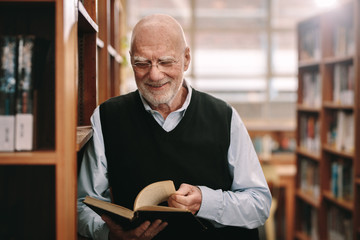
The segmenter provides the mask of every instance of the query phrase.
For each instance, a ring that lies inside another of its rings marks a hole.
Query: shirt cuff
[[[200,217],[211,220],[216,221],[219,217],[223,211],[222,195],[222,191],[221,189],[217,190],[214,190],[209,188],[205,186],[197,186],[200,188],[202,195],[202,202],[199,210],[197,214],[198,217]]]

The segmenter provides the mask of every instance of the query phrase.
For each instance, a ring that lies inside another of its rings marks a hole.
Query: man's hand
[[[168,201],[168,205],[171,207],[175,207],[177,208],[190,210],[194,215],[200,208],[202,200],[202,196],[201,191],[198,187],[192,185],[186,184],[181,184],[180,188],[172,195],[169,197]]]
[[[109,234],[109,240],[149,240],[153,238],[154,237],[167,226],[167,223],[160,220],[157,220],[152,223],[149,222],[151,221],[146,221],[136,228],[131,230],[125,231],[121,226],[117,224],[109,217],[105,215],[101,215],[102,218],[108,226],[110,231]]]

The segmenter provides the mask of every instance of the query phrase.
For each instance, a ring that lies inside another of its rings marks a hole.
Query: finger
[[[151,222],[150,221],[146,221],[143,223],[132,231],[132,232],[134,236],[139,238],[141,236],[146,232],[151,224]]]
[[[158,219],[159,220],[155,220],[144,233],[142,237],[142,239],[152,239],[154,237],[167,226],[167,224],[166,222],[162,222],[162,220]]]
[[[141,238],[142,239],[146,240],[148,239],[152,239],[154,237],[160,232],[168,225],[167,222],[163,222],[159,219],[158,219],[151,223],[150,227],[146,230]]]
[[[110,229],[122,229],[120,225],[116,224],[110,217],[104,214],[102,215],[101,216],[102,220],[108,225]]]
[[[183,184],[185,183],[181,184],[179,188],[174,194],[175,195],[181,195],[185,196],[189,194],[191,191],[191,185],[187,184]]]

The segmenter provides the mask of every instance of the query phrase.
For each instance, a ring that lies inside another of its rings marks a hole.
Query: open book
[[[171,227],[181,227],[182,229],[193,230],[205,230],[206,228],[197,217],[188,210],[164,206],[157,206],[161,203],[166,201],[175,191],[174,183],[170,180],[153,183],[142,189],[137,196],[134,203],[134,210],[129,209],[109,202],[104,201],[88,196],[82,201],[99,215],[105,214],[112,218],[115,221],[120,224],[126,229],[130,229],[136,227],[146,220],[153,221],[160,218],[162,221],[169,222],[167,228]]]

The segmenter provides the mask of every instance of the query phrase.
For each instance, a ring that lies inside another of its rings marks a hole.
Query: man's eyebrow
[[[163,61],[174,60],[176,59],[172,56],[163,56],[159,58],[158,61]]]
[[[150,60],[144,57],[138,56],[134,56],[133,59],[134,61],[145,62]]]

